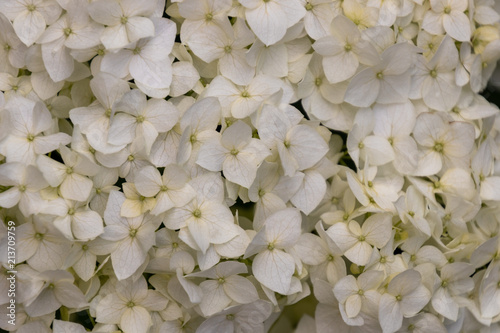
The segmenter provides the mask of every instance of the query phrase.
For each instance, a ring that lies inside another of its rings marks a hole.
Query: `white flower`
[[[465,42],[470,41],[471,33],[470,22],[464,11],[468,9],[468,2],[465,0],[430,0],[431,9],[425,15],[423,19],[422,26],[423,29],[433,34],[442,34],[445,32],[450,36],[458,41]]]
[[[474,283],[470,277],[474,272],[474,267],[468,263],[458,262],[448,264],[441,268],[440,278],[435,282],[434,291],[432,297],[431,303],[434,309],[440,314],[453,321],[458,320],[459,304],[457,301],[457,297],[464,295],[473,289]]]
[[[455,82],[455,74],[454,72],[457,67],[459,59],[458,52],[452,38],[445,36],[435,54],[429,62],[422,56],[417,56],[416,71],[412,78],[411,88],[409,96],[412,99],[422,98],[425,104],[430,108],[440,111],[447,111],[454,107],[460,96],[461,88]]]
[[[28,304],[25,308],[30,317],[36,317],[45,315],[55,311],[63,305],[69,308],[77,308],[84,307],[87,303],[81,290],[73,284],[74,278],[69,272],[61,270],[46,270],[38,276],[45,282],[37,298]]]
[[[51,24],[57,20],[61,13],[62,9],[56,1],[51,0],[47,1],[43,0],[24,0],[20,1],[16,0],[9,0],[0,2],[0,11],[13,21],[14,30],[23,43],[30,47],[42,35],[46,28],[46,26]]]
[[[427,304],[431,297],[431,294],[428,289],[424,287],[420,273],[410,269],[399,274],[390,281],[387,287],[387,292],[381,296],[379,307],[379,320],[384,333],[390,333],[395,332],[402,327],[403,317],[411,317],[415,315]]]
[[[146,154],[149,154],[151,147],[156,139],[159,132],[166,132],[173,128],[178,120],[179,115],[177,109],[169,102],[162,99],[147,99],[145,94],[138,90],[132,90],[126,93],[116,105],[117,110],[122,111],[116,113],[111,123],[108,138],[108,143],[118,146],[130,143],[136,139],[141,140],[145,146]]]
[[[252,128],[242,121],[238,121],[227,128],[223,133],[220,140],[207,143],[202,146],[198,155],[197,164],[211,171],[223,171],[225,178],[232,182],[240,185],[244,187],[249,188],[255,179],[258,168],[264,159],[270,155],[270,151],[260,140],[252,138]]]
[[[293,256],[288,253],[297,241],[301,232],[300,226],[301,222],[301,218],[300,214],[296,209],[286,208],[273,214],[266,219],[263,229],[258,232],[254,237],[247,249],[244,257],[248,257],[257,254],[253,261],[252,268],[255,278],[266,287],[274,291],[284,295],[288,294],[291,284],[292,276],[295,270],[295,261]]]
[[[263,107],[258,123],[258,132],[261,139],[269,148],[277,148],[280,158],[286,176],[293,176],[297,170],[303,170],[311,167],[319,161],[326,153],[328,149],[327,145],[321,136],[314,129],[307,125],[295,124],[280,110],[268,104]]]
[[[175,25],[172,21],[162,18],[151,18],[154,24],[155,31],[155,35],[151,37],[139,39],[137,42],[130,44],[114,53],[106,53],[102,60],[100,69],[104,72],[110,73],[120,78],[125,78],[130,74],[135,81],[139,89],[144,91],[169,88],[172,81],[172,67],[169,59],[169,55],[172,51],[176,30]],[[161,96],[162,98],[167,95],[162,92]]]
[[[342,258],[342,252],[338,247],[326,233],[321,222],[317,222],[315,230],[319,233],[319,237],[309,233],[302,234],[294,247],[298,256],[303,263],[311,266],[310,270],[312,279],[319,278],[319,279],[326,278],[330,283],[334,284],[346,275],[346,267],[345,262]]]
[[[233,302],[244,304],[251,303],[259,299],[255,286],[247,279],[239,275],[247,272],[247,268],[245,264],[234,262],[223,262],[208,270],[190,274],[189,277],[202,277],[210,279],[202,282],[200,286],[203,292],[203,297],[199,306],[205,316],[210,316],[225,309]]]
[[[9,135],[0,142],[0,153],[6,156],[8,162],[20,162],[26,164],[35,164],[36,159],[38,154],[45,154],[59,147],[60,144],[67,145],[71,140],[71,136],[61,132],[44,136],[43,132],[48,131],[52,126],[52,117],[46,107],[40,102],[36,103],[25,98],[20,97],[16,97],[8,100],[5,106],[8,117],[3,117],[2,122],[9,125],[8,130]]]
[[[254,36],[242,20],[238,20],[233,26],[224,23],[221,27],[214,25],[210,25],[202,31],[192,35],[186,42],[193,52],[204,61],[208,63],[218,60],[219,69],[222,75],[237,84],[242,85],[248,84],[255,75],[255,70],[248,62],[245,55],[248,51],[246,47],[254,42],[255,38]]]
[[[154,215],[158,215],[165,212],[174,207],[180,207],[185,205],[195,197],[196,193],[188,183],[189,179],[185,171],[175,164],[170,164],[165,167],[162,177],[156,168],[149,166],[142,168],[138,173],[135,179],[135,187],[140,194],[145,197],[152,197],[156,196],[156,204],[150,212]]]
[[[47,221],[40,218],[34,218],[33,222],[24,223],[17,228],[18,246],[17,260],[20,262],[26,261],[32,267],[40,271],[60,269],[63,265],[65,259],[65,255],[69,252],[71,245],[53,225]]]
[[[160,223],[157,219],[153,219],[149,217],[140,216],[133,218],[125,218],[120,216],[120,209],[125,199],[124,195],[117,191],[111,191],[104,215],[106,226],[101,238],[108,241],[112,244],[111,250],[111,258],[114,271],[119,280],[125,279],[133,275],[139,267],[145,263],[149,249],[155,244],[155,231]]]
[[[253,303],[235,306],[230,308],[215,315],[206,320],[200,325],[196,331],[198,333],[236,332],[247,330],[257,333],[264,333],[264,321],[271,315],[272,309],[271,303],[263,300],[258,300]]]
[[[128,0],[122,1],[106,0],[92,1],[88,7],[89,13],[93,20],[106,26],[106,27],[99,36],[104,46],[108,49],[119,49],[142,38],[150,37],[155,34],[155,28],[152,21],[148,17],[154,12],[154,1],[134,1]]]
[[[43,206],[44,202],[39,192],[48,186],[48,184],[43,177],[39,170],[35,167],[31,165],[24,166],[22,163],[14,162],[0,165],[0,184],[4,186],[13,186],[5,192],[0,193],[0,207],[9,208],[19,204],[19,208],[23,215],[27,217],[33,214],[39,213]]]
[[[332,20],[337,11],[334,4],[328,0],[299,0],[306,10],[306,13],[304,17],[304,27],[306,31],[310,37],[316,40],[327,35],[328,35],[329,27]]]
[[[408,59],[415,59],[416,56],[414,47],[407,43],[400,43],[388,47],[381,55],[381,60],[375,65],[364,69],[352,78],[346,91],[345,97],[345,101],[355,106],[364,107],[369,107],[375,102],[384,104],[399,103],[407,102],[411,86],[411,71],[413,60],[408,61]]]
[[[318,53],[323,56],[323,67],[327,78],[330,83],[338,83],[344,81],[353,77],[359,67],[359,63],[370,66],[376,65],[379,60],[379,56],[374,46],[368,41],[362,39],[361,34],[357,26],[350,20],[344,16],[340,15],[334,18],[330,27],[330,34],[317,40],[313,45],[314,50]]]
[[[240,86],[236,85],[224,77],[220,76],[215,77],[205,91],[205,96],[213,96],[219,99],[224,115],[229,114],[238,119],[242,119],[251,115],[258,110],[262,103],[279,90],[282,86],[282,82],[275,77],[259,74],[252,79],[246,86]]]
[[[463,122],[447,122],[440,114],[432,113],[421,113],[417,119],[413,131],[413,135],[418,144],[423,147],[420,153],[416,175],[430,175],[438,173],[444,167],[459,167],[466,168],[469,164],[469,155],[473,147],[474,141],[474,128],[470,124]]]
[[[193,179],[190,184],[197,193],[196,197],[182,207],[176,207],[168,211],[165,217],[164,223],[167,228],[175,230],[180,229],[180,238],[193,248],[200,251],[204,254],[209,250],[210,244],[224,244],[238,235],[238,228],[234,223],[234,219],[232,214],[228,207],[223,202],[224,195],[221,177],[217,174],[209,173]]]
[[[48,156],[40,155],[37,159],[37,163],[38,167],[43,174],[48,183],[53,187],[60,186],[62,198],[79,201],[86,201],[89,197],[94,182],[85,176],[93,176],[97,173],[99,169],[97,165],[91,162],[84,156],[75,152],[64,146],[60,146],[59,149],[64,164],[56,161]]]
[[[350,325],[359,326],[363,325],[364,321],[362,317],[359,315],[361,311],[366,311],[366,309],[373,311],[378,304],[381,296],[376,289],[380,286],[384,278],[384,274],[382,272],[375,270],[370,270],[360,274],[356,279],[354,276],[350,275],[344,277],[336,283],[333,289],[335,296],[339,302],[340,312],[345,322]]]
[[[241,0],[240,3],[246,8],[245,15],[247,22],[252,30],[263,43],[267,46],[274,44],[283,38],[288,28],[297,23],[306,13],[305,9],[298,0],[274,0],[270,1],[256,0]]]
[[[356,264],[362,266],[366,265],[370,259],[374,247],[381,248],[386,245],[392,235],[391,231],[392,227],[392,220],[390,214],[375,214],[366,219],[361,227],[354,219],[347,223],[340,222],[335,224],[328,229],[327,233],[347,258]]]
[[[108,324],[119,324],[124,333],[146,333],[151,325],[151,316],[149,311],[159,311],[165,308],[168,300],[157,291],[148,289],[146,279],[142,276],[134,282],[131,278],[126,280],[117,282],[113,293],[107,295],[98,302],[96,310],[97,316],[96,321]]]

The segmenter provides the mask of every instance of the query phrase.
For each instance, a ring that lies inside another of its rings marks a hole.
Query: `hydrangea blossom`
[[[2,270],[0,274],[0,329],[11,332],[76,333],[265,332],[327,333],[342,332],[496,332],[500,330],[500,113],[490,88],[498,84],[500,52],[500,6],[493,0],[100,0],[4,0],[0,4],[0,242]],[[15,320],[9,307],[15,299]],[[10,291],[15,276],[15,298]]]

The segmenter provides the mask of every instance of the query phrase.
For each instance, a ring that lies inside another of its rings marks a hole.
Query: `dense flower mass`
[[[481,96],[500,58],[500,4],[492,0],[167,0],[1,0],[0,5],[0,254],[0,328],[9,332],[30,333],[95,333],[368,332],[472,333],[500,331],[500,110]]]

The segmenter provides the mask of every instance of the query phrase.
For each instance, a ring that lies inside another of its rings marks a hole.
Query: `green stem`
[[[89,309],[86,310],[89,318],[93,326],[94,328],[96,324],[94,319],[91,315]]]
[[[61,306],[60,310],[61,316],[61,320],[65,321],[69,321],[70,317],[69,312],[67,307],[63,306]]]

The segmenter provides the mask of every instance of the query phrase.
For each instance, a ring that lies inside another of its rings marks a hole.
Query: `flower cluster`
[[[170,0],[35,0],[1,0],[0,5],[0,167],[1,329],[15,332],[95,333],[246,332],[312,332],[492,332],[500,330],[500,111],[481,96],[500,58],[500,17],[492,0]],[[16,325],[8,321],[8,272],[16,270]],[[8,228],[13,220],[16,226],[16,266],[9,267],[6,253]],[[280,314],[296,302],[310,307],[303,316]]]

